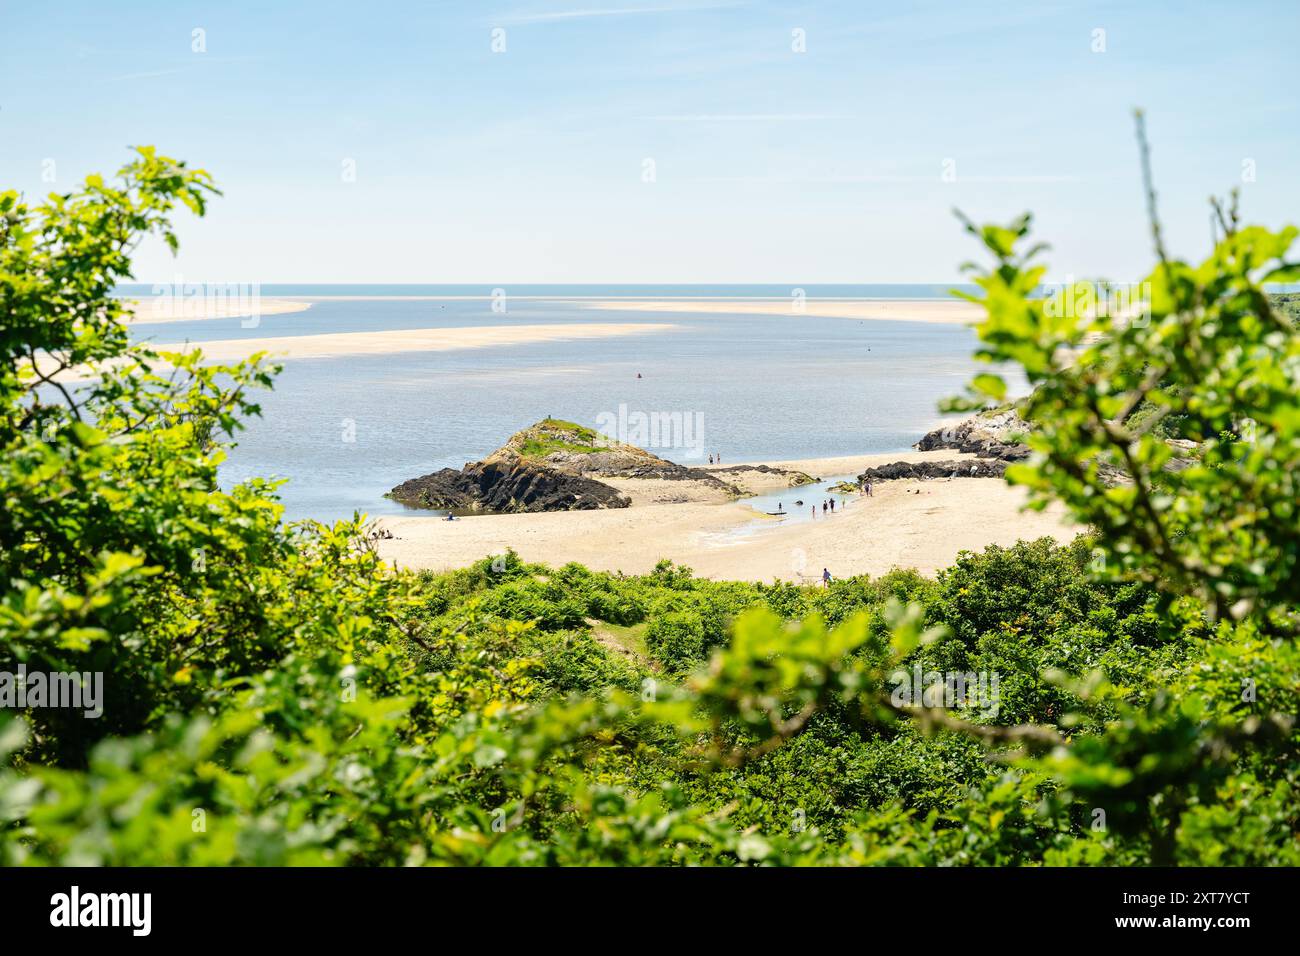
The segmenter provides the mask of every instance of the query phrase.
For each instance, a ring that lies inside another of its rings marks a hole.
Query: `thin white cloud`
[[[259,60],[264,58],[257,56],[204,56],[195,58],[185,66],[127,73],[110,77],[109,81],[119,81],[175,75],[190,72],[205,66]]]
[[[551,22],[595,18],[690,12],[735,8],[747,5],[747,0],[711,0],[710,2],[668,5],[615,7],[607,8],[587,8],[531,13],[521,12],[505,14],[492,19],[493,25],[504,25]]]

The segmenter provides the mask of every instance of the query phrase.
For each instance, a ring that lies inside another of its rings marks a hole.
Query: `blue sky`
[[[745,2],[673,0],[480,0],[473,2],[196,2],[149,0],[37,3],[0,0],[0,185],[34,195],[71,188],[87,172],[117,168],[130,144],[149,143],[214,173],[225,193],[205,220],[183,222],[180,258],[148,245],[137,258],[138,279],[240,282],[903,282],[950,281],[976,251],[950,214],[955,205],[978,219],[1005,219],[1030,209],[1052,251],[1053,274],[1134,279],[1151,263],[1130,109],[1147,108],[1162,210],[1175,254],[1199,257],[1209,241],[1207,197],[1241,184],[1245,217],[1271,226],[1300,219],[1299,2],[1281,2]],[[493,29],[504,29],[505,52],[492,52]],[[193,30],[202,29],[207,52],[193,52]],[[794,52],[794,30],[804,30],[806,52]],[[646,159],[654,160],[655,182],[642,181]],[[1246,161],[1253,162],[1254,182],[1241,182]]]

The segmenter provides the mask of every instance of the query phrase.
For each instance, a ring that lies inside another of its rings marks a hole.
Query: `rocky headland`
[[[927,433],[913,447],[920,451],[949,450],[976,457],[972,459],[913,462],[898,461],[866,469],[858,478],[859,486],[869,481],[970,477],[987,478],[1004,476],[1008,464],[1026,459],[1031,450],[1018,439],[1030,431],[1030,427],[1013,408],[981,413]]]
[[[679,465],[638,447],[613,440],[593,430],[574,423],[548,418],[514,434],[504,445],[480,461],[466,464],[462,469],[447,468],[403,482],[389,492],[389,497],[411,507],[447,510],[459,514],[486,513],[514,513],[627,508],[634,502],[631,496],[603,479],[624,483],[631,479],[691,482],[715,490],[721,499],[743,496],[745,490],[707,470]]]
[[[1030,448],[1018,440],[1033,428],[1013,408],[980,413],[958,422],[930,431],[912,446],[920,451],[947,449],[973,455],[981,458],[1009,462],[1023,460],[1029,456]]]
[[[971,417],[926,433],[913,447],[920,451],[951,450],[976,457],[962,460],[927,461],[922,463],[895,462],[866,469],[858,478],[858,483],[906,478],[1003,477],[1008,465],[1028,459],[1031,449],[1020,440],[1032,432],[1032,427],[1013,407],[981,412]],[[1166,437],[1165,442],[1174,454],[1162,467],[1167,471],[1179,471],[1192,465],[1197,457],[1195,442]],[[1130,480],[1125,472],[1106,463],[1099,468],[1099,476],[1107,485],[1118,485]]]

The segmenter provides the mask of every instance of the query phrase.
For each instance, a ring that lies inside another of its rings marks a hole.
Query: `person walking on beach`
[[[812,518],[815,519],[817,514],[817,508],[814,502],[811,508]]]
[[[822,578],[824,587],[829,587],[832,580],[832,577],[828,569],[824,567],[823,572]]]
[[[835,499],[831,498],[829,502],[830,506],[830,510],[833,515],[835,508]]]
[[[827,501],[823,499],[822,510],[824,516],[827,511],[828,505]]]
[[[869,479],[865,485],[866,495],[869,496],[873,496],[872,483]]]

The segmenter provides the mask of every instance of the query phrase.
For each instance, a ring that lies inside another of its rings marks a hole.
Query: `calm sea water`
[[[979,365],[972,358],[975,334],[960,326],[823,318],[799,314],[771,316],[665,314],[584,309],[573,303],[516,298],[527,295],[612,297],[729,296],[789,296],[790,286],[619,286],[511,287],[507,313],[493,312],[487,300],[438,301],[402,299],[395,296],[491,294],[483,286],[275,286],[262,286],[263,296],[390,296],[363,300],[319,300],[307,312],[262,317],[258,328],[244,329],[237,318],[136,325],[136,336],[165,342],[489,325],[657,322],[676,326],[670,331],[621,337],[438,352],[288,360],[273,392],[260,396],[264,416],[250,422],[222,471],[223,482],[234,483],[255,475],[289,479],[281,492],[288,518],[335,519],[360,511],[375,515],[405,511],[382,494],[407,478],[478,459],[501,444],[513,432],[548,415],[596,427],[609,415],[679,414],[698,428],[686,446],[653,448],[662,456],[690,464],[718,452],[725,463],[905,450],[938,420],[937,399],[956,393]],[[809,297],[946,298],[947,286],[806,286]],[[125,294],[148,295],[148,286],[122,289]]]

